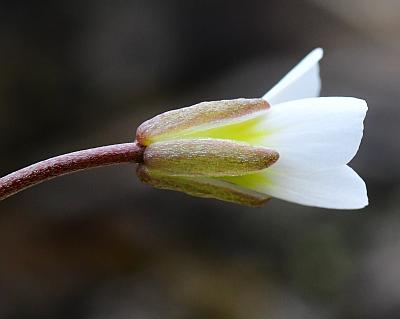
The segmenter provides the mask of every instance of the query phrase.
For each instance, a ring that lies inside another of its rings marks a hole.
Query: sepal
[[[178,191],[197,197],[211,198],[243,205],[255,207],[260,206],[270,199],[269,195],[262,194],[255,191],[249,190],[228,182],[211,178],[205,177],[170,176],[160,174],[147,168],[147,167],[142,164],[137,167],[137,174],[140,180],[145,183],[157,188]]]
[[[243,121],[257,115],[260,111],[264,111],[269,108],[269,103],[262,99],[247,99],[239,98],[239,99],[204,102],[195,105],[166,112],[156,116],[151,119],[146,121],[139,126],[136,133],[136,140],[141,144],[145,146],[149,145],[154,142],[178,138],[182,138],[185,134],[189,134],[194,131],[207,129],[237,122]]]
[[[274,164],[279,159],[279,154],[275,151],[266,147],[254,146],[244,143],[221,139],[185,139],[181,140],[173,140],[154,143],[150,145],[145,149],[144,156],[144,164],[150,169],[166,175],[197,176],[239,176],[244,175],[262,170]]]

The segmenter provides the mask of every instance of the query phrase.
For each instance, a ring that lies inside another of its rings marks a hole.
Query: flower
[[[138,176],[145,182],[156,187],[182,191],[195,196],[210,197],[252,206],[256,206],[273,197],[304,205],[337,209],[358,209],[368,205],[367,191],[364,181],[347,165],[357,152],[363,135],[363,122],[367,109],[366,101],[350,97],[318,97],[320,92],[319,61],[323,55],[322,49],[315,49],[260,99],[242,99],[207,102],[161,114],[143,123],[137,130],[137,141],[146,147],[143,164],[138,167]]]

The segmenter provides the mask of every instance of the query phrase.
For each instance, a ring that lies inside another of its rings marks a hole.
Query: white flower
[[[146,178],[141,179],[157,187],[179,190],[198,196],[211,197],[247,204],[255,204],[246,199],[234,197],[230,192],[259,197],[264,200],[269,196],[305,205],[338,209],[356,209],[364,207],[369,203],[365,183],[347,164],[355,155],[361,142],[363,131],[363,122],[367,109],[366,101],[350,97],[318,97],[320,91],[319,62],[323,54],[322,49],[315,49],[268,92],[263,97],[265,105],[257,100],[240,100],[212,102],[166,113],[144,123],[138,130],[137,140],[148,147],[149,160],[146,168],[146,151],[144,165],[141,170],[146,169]],[[156,173],[158,163],[167,161],[173,154],[168,152],[172,140],[175,148],[180,150],[179,157],[152,176],[157,182],[152,182],[151,169]],[[264,166],[260,167],[261,161],[246,167],[246,160],[239,162],[233,159],[254,158],[254,153],[258,153],[264,147]],[[232,149],[232,153],[219,155],[217,151],[222,142],[227,144],[222,148]],[[232,164],[229,171],[224,169],[223,159]],[[252,152],[243,147],[244,143],[258,149]],[[193,189],[188,187],[199,184],[208,186]],[[221,189],[213,194],[213,187],[223,187],[221,196]],[[169,181],[163,184],[161,176]],[[234,143],[241,144],[241,149],[237,148]],[[222,106],[227,108],[221,113]],[[193,156],[194,149],[199,151]],[[238,116],[232,116],[234,110]],[[204,160],[196,160],[203,156]],[[215,161],[218,156],[221,161]]]

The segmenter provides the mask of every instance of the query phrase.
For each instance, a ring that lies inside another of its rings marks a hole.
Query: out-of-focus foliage
[[[366,179],[371,205],[361,212],[336,212],[303,207],[274,200],[261,209],[252,209],[150,188],[138,183],[131,165],[95,170],[51,181],[0,203],[0,318],[238,318],[396,318],[400,310],[400,218],[397,214],[400,203],[399,84],[400,75],[398,5],[396,1],[255,1],[160,1],[117,1],[46,2],[11,1],[0,4],[0,171],[1,175],[49,156],[87,147],[132,140],[138,124],[160,112],[206,100],[242,97],[259,97],[312,48],[322,45],[326,53],[321,65],[322,95],[358,96],[367,100],[370,108],[367,116],[365,137],[357,157],[351,164]]]

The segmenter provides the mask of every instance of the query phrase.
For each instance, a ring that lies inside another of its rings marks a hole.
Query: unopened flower
[[[156,187],[182,191],[195,196],[215,198],[247,205],[256,206],[273,197],[305,205],[341,209],[357,209],[367,205],[368,201],[365,183],[347,164],[355,155],[359,147],[363,132],[363,122],[367,109],[366,101],[349,97],[319,97],[320,83],[318,62],[322,57],[322,49],[316,49],[304,59],[261,99],[241,99],[206,102],[161,114],[143,123],[137,130],[136,140],[145,147],[143,164],[138,167],[138,174],[141,180]]]

